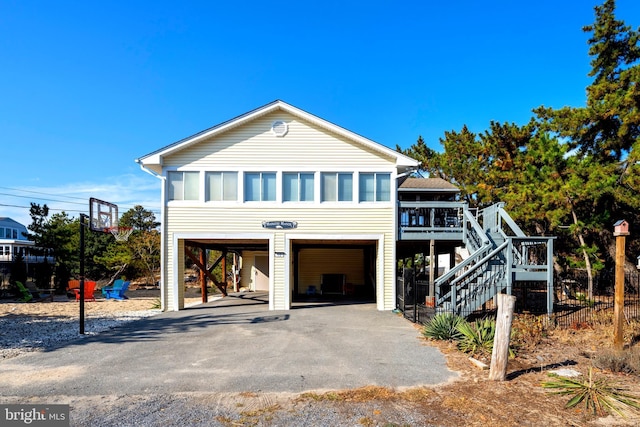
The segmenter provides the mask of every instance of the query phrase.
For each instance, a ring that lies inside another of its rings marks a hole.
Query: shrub
[[[512,328],[511,342],[514,347],[519,348],[529,348],[534,347],[542,342],[542,340],[548,336],[548,327],[545,320],[542,316],[526,315],[519,315],[514,317]]]
[[[460,316],[450,313],[440,313],[433,317],[424,327],[422,332],[425,337],[440,340],[458,340],[463,336],[458,329],[459,324],[466,323],[466,320]]]
[[[490,318],[484,318],[471,323],[465,322],[458,325],[457,329],[462,335],[462,336],[458,344],[458,349],[466,353],[477,354],[490,354],[492,351],[496,325],[495,320]]]

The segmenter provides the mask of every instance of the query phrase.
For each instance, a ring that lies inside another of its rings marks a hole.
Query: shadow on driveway
[[[216,301],[127,323],[110,331],[77,340],[47,352],[30,354],[0,362],[0,396],[45,396],[52,393],[70,395],[140,394],[152,392],[300,392],[312,390],[344,389],[373,385],[397,388],[430,385],[446,382],[457,376],[446,367],[444,356],[437,349],[426,344],[413,324],[393,313],[377,311],[375,304],[338,305],[323,303],[287,311],[268,311],[268,294],[234,294]]]

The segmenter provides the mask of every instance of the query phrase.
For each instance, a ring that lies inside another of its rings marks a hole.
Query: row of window
[[[0,255],[10,255],[11,253],[11,246],[0,246]],[[14,255],[17,255],[21,248],[16,246],[17,247],[13,247],[13,251]]]
[[[320,179],[319,198],[320,202],[354,202],[354,172],[323,172],[318,174],[311,172],[283,172],[281,176],[282,202],[316,202],[316,177]],[[205,201],[240,201],[240,188],[242,184],[242,200],[246,202],[277,201],[278,174],[274,172],[245,172],[240,177],[238,172],[205,172]],[[357,183],[358,202],[385,202],[391,200],[391,185],[389,173],[357,173]],[[181,172],[173,171],[168,173],[168,200],[200,200],[200,172]]]
[[[0,238],[9,239],[18,239],[18,229],[12,228],[10,228],[0,227]]]

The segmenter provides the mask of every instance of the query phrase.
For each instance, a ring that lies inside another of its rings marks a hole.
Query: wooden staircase
[[[463,242],[471,255],[435,281],[436,299],[436,312],[450,312],[466,317],[484,305],[499,293],[512,294],[512,286],[515,281],[545,281],[547,286],[547,310],[550,315],[553,310],[553,237],[527,237],[504,209],[504,204],[500,203],[481,210],[476,217],[466,208],[464,212]]]

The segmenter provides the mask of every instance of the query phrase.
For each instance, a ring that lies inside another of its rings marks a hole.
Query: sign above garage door
[[[297,222],[293,221],[264,221],[262,222],[262,226],[263,228],[274,229],[293,229],[297,228]]]

